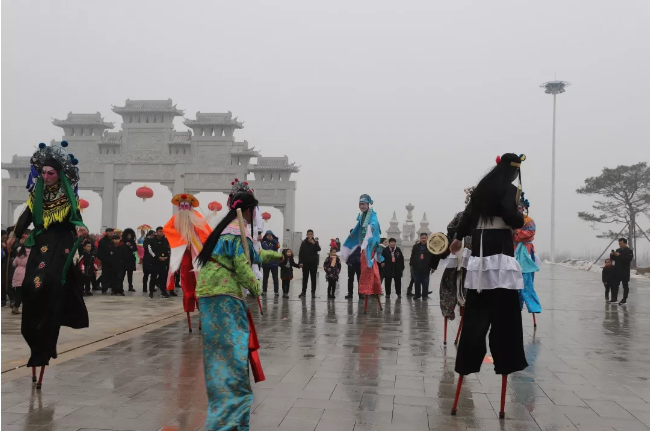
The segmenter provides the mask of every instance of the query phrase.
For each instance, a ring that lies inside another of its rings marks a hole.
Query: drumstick
[[[244,249],[244,252],[248,261],[249,265],[252,265],[251,257],[250,256],[246,234],[246,230],[244,220],[242,215],[242,211],[239,207],[236,211],[237,213],[237,217],[240,229],[240,233],[241,237],[242,245]],[[257,296],[257,300],[261,315],[263,315],[263,311],[261,301]]]

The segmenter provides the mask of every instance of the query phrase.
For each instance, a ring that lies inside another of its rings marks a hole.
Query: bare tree
[[[601,175],[595,177],[587,178],[584,186],[576,190],[577,194],[592,195],[600,195],[603,200],[597,200],[592,207],[595,212],[579,212],[578,215],[580,219],[591,223],[593,228],[598,223],[628,226],[628,239],[636,252],[636,239],[642,236],[643,232],[637,231],[637,219],[639,214],[650,215],[650,169],[645,161],[631,166],[619,166],[612,169],[604,167]],[[613,239],[618,234],[611,229],[601,233],[596,237]],[[636,258],[632,266],[636,266]]]

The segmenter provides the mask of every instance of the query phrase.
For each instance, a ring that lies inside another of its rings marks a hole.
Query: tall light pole
[[[552,140],[552,181],[551,204],[551,261],[555,263],[555,189],[556,191],[555,182],[555,167],[556,151],[555,147],[556,117],[556,97],[557,95],[565,92],[565,88],[571,84],[565,81],[559,81],[555,80],[544,83],[539,87],[545,88],[545,93],[553,95],[553,117]]]

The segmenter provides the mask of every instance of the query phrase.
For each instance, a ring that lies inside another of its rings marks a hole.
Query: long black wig
[[[507,153],[497,159],[497,163],[492,170],[483,177],[474,190],[471,195],[471,203],[473,212],[481,216],[488,217],[492,217],[491,210],[495,202],[499,202],[503,199],[509,185],[518,177],[521,184],[521,172],[520,168],[521,162],[526,159],[524,155],[519,156],[512,153]]]
[[[243,192],[235,195],[230,201],[230,210],[218,224],[206,240],[201,251],[198,255],[196,261],[201,266],[203,265],[211,259],[212,253],[217,244],[222,232],[231,222],[237,218],[237,209],[241,209],[242,213],[249,209],[255,210],[258,204],[258,202],[253,194],[249,192]],[[253,228],[253,223],[251,223],[251,235]],[[254,214],[252,213],[252,219],[254,219]]]

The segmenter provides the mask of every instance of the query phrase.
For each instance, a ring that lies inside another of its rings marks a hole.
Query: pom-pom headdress
[[[62,141],[60,145],[53,144],[49,146],[44,143],[40,143],[37,150],[32,156],[30,162],[31,166],[30,175],[26,187],[31,193],[36,183],[36,181],[41,173],[43,166],[50,166],[56,169],[60,176],[65,175],[70,185],[76,192],[79,181],[79,170],[77,166],[78,161],[73,154],[69,154],[67,150],[68,145],[68,141]]]
[[[525,192],[522,191],[520,197],[519,206],[521,206],[523,208],[528,209],[530,205],[529,200],[525,198]]]
[[[247,181],[241,181],[236,178],[231,184],[232,188],[228,198],[227,204],[228,208],[232,208],[233,197],[240,193],[250,193],[254,195],[254,189],[250,188],[250,187]]]

